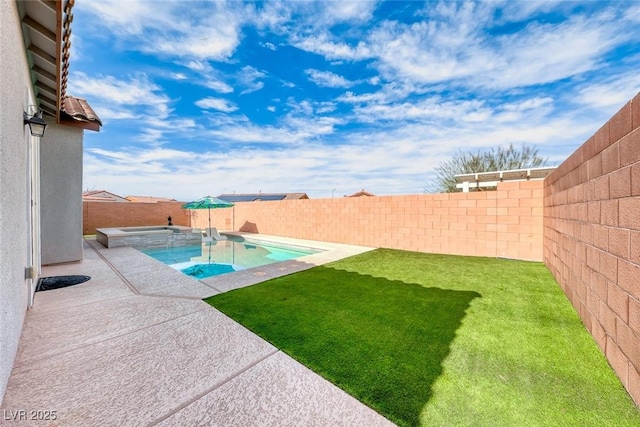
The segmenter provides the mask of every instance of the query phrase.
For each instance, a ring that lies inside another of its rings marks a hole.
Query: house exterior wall
[[[83,257],[82,246],[82,177],[83,155],[83,129],[55,124],[49,124],[40,145],[40,187],[41,243],[42,265],[70,262],[81,261]]]
[[[636,402],[640,405],[640,93],[617,113],[545,180],[544,196],[544,261],[571,302],[628,391]]]
[[[189,211],[182,209],[183,202],[164,202],[150,203],[128,202],[95,202],[83,201],[82,206],[83,218],[82,233],[86,235],[94,235],[96,228],[125,227],[134,226],[161,225],[167,225],[167,218],[171,216],[173,225],[190,226],[190,222]]]
[[[266,201],[236,203],[233,208],[211,210],[212,225],[220,230],[237,230],[288,237],[369,246],[437,253],[479,256],[493,256],[527,260],[542,261],[543,181],[501,182],[497,191],[462,193],[298,200]],[[207,228],[208,214],[206,210],[192,211],[192,227]]]
[[[31,266],[30,225],[30,204],[31,196],[28,177],[29,171],[29,143],[36,143],[28,133],[28,128],[23,125],[23,112],[29,104],[35,104],[22,37],[20,20],[16,2],[3,0],[0,4],[0,47],[0,140],[0,401],[4,395],[16,352],[28,303],[30,280],[25,280],[25,267]]]

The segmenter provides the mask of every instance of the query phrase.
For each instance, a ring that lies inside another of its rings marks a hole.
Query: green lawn
[[[206,301],[399,425],[452,426],[640,426],[640,414],[556,283],[543,264],[487,258],[450,256],[380,249],[371,252],[210,298]]]

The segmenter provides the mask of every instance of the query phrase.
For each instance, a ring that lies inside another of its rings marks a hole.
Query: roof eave
[[[62,125],[79,128],[99,132],[101,127],[97,122],[89,121],[81,121],[73,119],[62,119],[58,122]]]
[[[102,123],[95,113],[91,110],[93,116],[85,120],[80,117],[69,116],[64,110],[64,100],[66,96],[71,40],[71,24],[73,20],[72,9],[76,0],[18,0],[22,26],[24,47],[28,57],[28,63],[37,107],[50,117],[54,117],[56,123],[89,130],[99,131]]]

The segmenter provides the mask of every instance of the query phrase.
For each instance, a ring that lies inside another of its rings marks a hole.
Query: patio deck
[[[366,251],[372,248],[304,241],[268,236],[269,240],[325,248],[326,252],[304,257],[305,261],[289,261],[200,281],[196,281],[131,248],[104,249],[92,239],[84,242],[84,259],[83,263],[44,267],[42,276],[79,274],[92,276],[90,281],[66,288],[37,293],[34,306],[26,315],[20,346],[2,405],[1,425],[93,425],[108,426],[167,425],[243,425],[393,425],[389,421],[204,302],[201,298]],[[37,422],[31,419],[33,415],[48,419]]]

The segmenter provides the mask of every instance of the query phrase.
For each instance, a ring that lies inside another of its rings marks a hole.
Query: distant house
[[[103,202],[129,202],[128,198],[123,197],[113,193],[103,190],[95,190],[93,191],[84,191],[82,197],[82,201],[87,201],[96,202],[94,201]]]
[[[346,195],[343,197],[363,197],[376,196],[373,194],[368,192],[363,189],[362,190],[351,195]]]
[[[125,197],[103,190],[94,190],[92,191],[87,191],[83,192],[82,199],[83,201],[96,202],[128,202],[147,203],[170,202],[177,202],[177,200],[169,198],[146,196],[132,196],[130,195]]]
[[[126,200],[133,202],[144,203],[148,203],[169,202],[177,202],[177,199],[159,197],[145,196],[126,196]]]
[[[246,194],[222,194],[216,197],[222,200],[233,203],[241,202],[262,201],[294,200],[303,199],[310,199],[306,193],[248,193]]]

